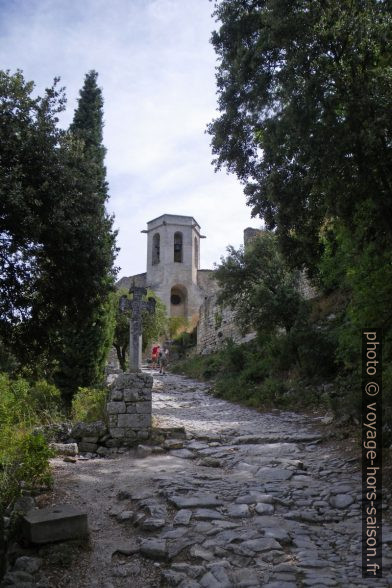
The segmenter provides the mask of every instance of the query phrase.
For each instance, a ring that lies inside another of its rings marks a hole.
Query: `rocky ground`
[[[70,542],[46,547],[38,553],[34,583],[30,583],[26,569],[23,587],[38,586],[42,588],[142,588],[164,586],[195,588],[264,587],[268,588],[325,587],[392,586],[392,532],[384,524],[384,579],[361,580],[360,470],[358,461],[345,452],[346,448],[322,440],[324,426],[319,418],[279,411],[264,414],[209,396],[207,385],[180,376],[155,374],[152,414],[160,427],[185,427],[187,438],[167,440],[164,449],[145,448],[105,458],[67,462],[55,459],[55,500],[83,506],[87,511],[91,533],[89,543]]]

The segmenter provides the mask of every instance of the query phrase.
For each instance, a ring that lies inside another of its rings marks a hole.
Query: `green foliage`
[[[81,318],[78,328],[74,325],[69,325],[68,329],[63,333],[64,340],[64,346],[59,355],[60,367],[55,377],[57,384],[63,389],[68,406],[73,395],[74,386],[79,382],[83,387],[92,384],[100,385],[103,381],[107,358],[112,344],[115,325],[115,315],[112,300],[113,294],[111,294],[107,301],[89,314]]]
[[[257,338],[245,345],[238,345],[229,340],[217,353],[201,356],[196,356],[172,364],[172,370],[202,380],[213,380],[213,393],[220,397],[260,409],[273,407],[286,408],[295,408],[313,406],[324,402],[318,393],[304,394],[304,388],[312,383],[311,389],[315,390],[320,383],[332,380],[337,370],[334,363],[336,348],[336,341],[330,338],[330,333],[317,329],[312,325],[297,331],[294,327],[289,334],[281,333],[260,332]]]
[[[125,372],[128,364],[129,344],[129,323],[132,311],[121,312],[119,308],[119,300],[124,296],[131,300],[131,296],[126,289],[120,287],[116,292],[113,298],[113,312],[115,312],[115,327],[113,341],[113,346],[115,347],[120,366]],[[166,314],[166,307],[159,297],[152,291],[148,289],[146,299],[152,297],[156,300],[155,313],[150,315],[146,310],[142,312],[142,344],[143,352],[146,348],[151,341],[156,340],[165,335],[168,327],[168,320]]]
[[[78,208],[74,213],[81,212],[80,227],[72,244],[74,257],[77,264],[76,272],[80,281],[80,287],[74,290],[74,306],[65,323],[61,332],[62,341],[57,379],[69,400],[80,386],[98,385],[102,382],[106,360],[112,342],[115,323],[112,301],[115,271],[113,265],[116,252],[115,241],[116,234],[113,230],[113,218],[107,214],[105,207],[108,197],[108,189],[104,164],[105,148],[102,143],[103,117],[103,103],[102,92],[97,83],[97,72],[91,71],[86,75],[69,133],[69,156],[68,165],[80,190]]]
[[[0,372],[5,372],[10,374],[14,374],[19,368],[19,364],[16,358],[12,353],[6,344],[5,344],[0,337]]]
[[[61,398],[59,390],[54,386],[44,381],[39,381],[31,386],[25,379],[21,378],[12,379],[6,374],[0,374],[0,422],[2,426],[17,426],[21,423],[26,427],[42,423],[49,423],[60,419],[62,406]]]
[[[392,88],[390,43],[392,34],[390,6],[388,2],[375,0],[357,3],[315,0],[296,2],[256,0],[215,0],[215,14],[220,27],[211,38],[219,60],[217,75],[219,116],[209,127],[217,167],[225,166],[242,180],[254,216],[263,217],[269,229],[275,227],[287,259],[301,268],[305,265],[317,273],[317,264],[322,248],[319,242],[319,232],[326,219],[339,217],[349,229],[354,228],[358,210],[366,204],[368,211],[363,243],[377,236],[382,243],[391,245],[392,225],[392,148],[389,140],[392,130],[391,112],[388,106]]]
[[[216,353],[201,356],[199,355],[177,361],[171,363],[171,370],[177,373],[184,374],[192,378],[203,380],[209,380],[215,377],[219,370],[220,362]]]
[[[181,334],[182,332],[186,332],[190,327],[189,321],[183,317],[169,317],[169,335],[171,339],[175,338],[176,336]]]
[[[253,215],[262,217],[269,229],[274,229],[286,261],[291,267],[307,268],[318,281],[322,295],[334,295],[338,308],[331,310],[332,320],[318,323],[290,311],[295,320],[285,331],[291,334],[284,342],[287,364],[296,356],[295,369],[309,379],[335,377],[340,393],[332,399],[336,411],[351,414],[359,409],[361,392],[359,377],[361,357],[361,328],[382,328],[384,333],[383,361],[385,382],[390,383],[388,367],[392,359],[392,264],[392,116],[388,106],[392,88],[390,43],[392,35],[390,2],[374,0],[352,3],[337,0],[294,2],[257,0],[215,0],[215,15],[220,26],[211,39],[219,59],[217,77],[220,115],[209,126],[217,168],[225,166],[243,182]],[[254,259],[247,270],[244,252],[232,252],[221,269],[227,302],[234,301],[242,313],[244,326],[253,324],[262,332],[263,321],[258,321],[257,301],[263,306],[269,292],[261,291],[259,300],[250,279],[252,266],[259,267]],[[237,275],[237,283],[241,285],[241,270],[249,283],[237,294],[233,279],[230,292],[230,275]],[[392,404],[388,387],[383,404],[385,419],[390,418]],[[264,324],[275,330],[279,323],[272,304],[270,324],[266,314]],[[276,303],[285,291],[284,285],[279,283]],[[254,320],[248,309],[256,309]]]
[[[298,287],[300,276],[298,272],[290,270],[279,250],[276,236],[272,233],[264,231],[259,237],[253,239],[247,247],[236,250],[232,247],[228,248],[228,256],[221,259],[221,263],[215,271],[215,276],[220,287],[219,302],[228,305],[235,310],[236,320],[245,332],[251,328],[259,330],[272,332],[279,328],[283,328],[289,333],[294,325],[306,315],[307,306],[298,291]]]
[[[89,388],[79,388],[72,400],[71,418],[75,422],[93,422],[99,420],[105,420],[105,409],[107,397],[107,388],[101,388],[97,389]]]
[[[390,250],[380,248],[379,243],[371,241],[360,247],[358,245],[367,226],[366,214],[364,212],[357,215],[357,226],[355,231],[351,232],[344,228],[340,222],[329,223],[328,238],[320,264],[320,275],[321,285],[327,290],[338,285],[347,293],[347,303],[333,334],[337,340],[336,364],[340,366],[340,377],[343,383],[342,392],[336,402],[339,411],[349,410],[350,406],[355,408],[355,413],[359,414],[361,395],[360,377],[361,355],[361,330],[365,328],[382,328],[384,333],[383,351],[384,378],[387,383],[383,397],[384,418],[388,420],[392,409],[392,400],[388,388],[388,367],[392,359],[392,313],[391,309],[392,289],[392,271]]]
[[[99,142],[102,125],[102,108],[98,100],[89,100],[88,91],[81,98],[83,112],[91,111],[94,116],[85,124],[83,134],[76,131],[82,117],[77,116],[71,133],[58,129],[58,113],[64,109],[65,99],[63,91],[57,89],[57,82],[40,98],[33,98],[34,83],[24,81],[21,71],[13,75],[0,71],[0,99],[2,111],[2,123],[0,131],[0,242],[2,253],[0,257],[0,339],[8,344],[6,350],[15,356],[24,372],[34,379],[42,378],[54,380],[61,388],[65,397],[69,399],[78,386],[94,383],[101,378],[111,323],[108,300],[114,281],[115,234],[112,229],[113,219],[106,214],[107,187],[102,159],[105,150]],[[96,74],[88,74],[89,90],[96,82]],[[95,126],[88,139],[85,129],[92,121]],[[93,149],[93,137],[98,143]]]
[[[178,335],[174,337],[171,349],[180,357],[184,357],[190,350],[194,349],[197,344],[197,329],[195,328],[192,332],[182,331]]]
[[[23,489],[31,489],[35,487],[48,486],[51,484],[52,478],[48,459],[54,456],[54,452],[49,448],[43,435],[39,433],[29,432],[25,430],[5,427],[0,433],[0,506],[4,506],[17,497],[21,490],[23,485]]]
[[[214,322],[215,328],[216,330],[220,328],[221,327],[223,318],[222,314],[222,310],[221,308],[215,312],[214,318]]]
[[[143,315],[143,351],[147,348],[148,344],[159,339],[161,337],[166,335],[168,330],[168,322],[166,306],[158,296],[152,291],[148,289],[147,297],[153,297],[156,301],[155,314],[150,314],[144,310]]]
[[[27,489],[35,486],[48,485],[51,480],[48,458],[53,455],[42,435],[31,430],[34,426],[56,422],[62,419],[61,409],[62,405],[60,392],[56,387],[44,381],[39,381],[32,384],[22,378],[11,379],[9,375],[2,373],[0,379],[0,507],[5,505],[11,501],[20,493],[22,486]]]

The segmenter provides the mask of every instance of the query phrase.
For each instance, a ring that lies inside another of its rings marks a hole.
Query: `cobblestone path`
[[[81,554],[79,571],[70,571],[67,586],[108,588],[176,586],[182,588],[208,588],[263,587],[267,588],[326,587],[392,586],[392,533],[384,524],[384,579],[361,580],[361,562],[360,475],[358,462],[344,454],[344,448],[322,441],[322,426],[317,427],[317,419],[288,412],[261,413],[220,400],[208,394],[208,386],[178,375],[154,376],[153,413],[160,426],[184,426],[187,438],[165,442],[165,453],[152,453],[148,450],[78,463],[78,473],[74,470],[73,499],[85,504],[93,521],[92,550],[88,555]],[[62,463],[57,478],[67,486],[72,465]],[[88,484],[91,492],[96,491],[96,500],[86,499]]]

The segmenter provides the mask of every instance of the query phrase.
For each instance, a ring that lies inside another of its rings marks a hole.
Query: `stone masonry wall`
[[[197,334],[197,353],[206,354],[215,351],[221,347],[227,339],[231,339],[237,343],[245,343],[253,339],[257,334],[252,332],[243,336],[234,322],[235,313],[231,309],[220,307],[217,303],[217,293],[207,297],[200,308],[200,315]],[[299,288],[300,293],[308,300],[315,298],[318,294],[307,278],[305,273],[302,273]]]
[[[122,445],[129,446],[136,445],[141,441],[149,438],[151,432],[152,410],[152,391],[153,379],[151,375],[140,372],[134,373],[123,373],[119,375],[111,385],[107,404],[106,408],[108,416],[110,436],[121,441]]]
[[[206,299],[200,309],[200,319],[198,324],[197,337],[197,353],[206,354],[215,351],[221,347],[227,339],[231,339],[237,343],[244,343],[254,338],[256,333],[250,333],[244,336],[241,333],[238,328],[234,323],[234,311],[226,307],[223,308],[217,305],[217,293]]]

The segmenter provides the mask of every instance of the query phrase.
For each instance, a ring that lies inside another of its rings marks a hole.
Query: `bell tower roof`
[[[180,227],[187,227],[192,228],[203,238],[200,234],[200,226],[194,217],[189,216],[166,214],[164,214],[152,220],[147,222],[147,230],[140,231],[143,233],[148,233],[151,231],[156,230],[162,226],[167,226],[172,225]]]

